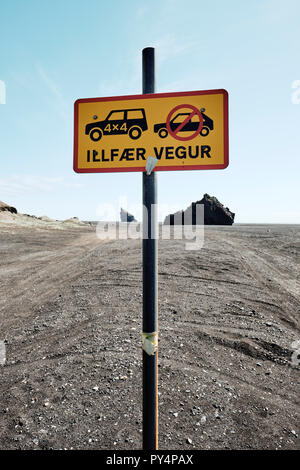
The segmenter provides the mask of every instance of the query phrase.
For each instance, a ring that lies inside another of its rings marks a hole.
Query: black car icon
[[[136,140],[141,136],[142,132],[147,130],[148,128],[145,112],[144,108],[138,108],[136,109],[132,109],[112,110],[104,120],[90,123],[86,125],[85,134],[90,136],[92,141],[99,141],[103,135],[121,135],[128,134],[130,138]],[[93,117],[97,120],[97,115]]]
[[[203,125],[201,130],[200,135],[204,137],[208,135],[210,131],[212,131],[214,127],[213,124],[213,120],[204,113],[205,109],[201,107],[201,112],[203,119]],[[197,115],[193,115],[189,121],[181,128],[179,132],[186,132],[197,131],[199,127],[199,118]],[[170,124],[171,131],[175,131],[178,126],[191,114],[187,112],[188,113],[178,113],[175,117],[171,119]],[[166,123],[154,124],[154,133],[158,133],[161,138],[166,138],[169,134]]]

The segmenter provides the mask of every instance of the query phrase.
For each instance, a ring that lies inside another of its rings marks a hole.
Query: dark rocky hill
[[[16,208],[13,207],[1,201],[0,202],[0,211],[7,211],[12,213],[17,214],[17,212]]]
[[[234,221],[235,214],[225,207],[221,203],[216,197],[205,194],[201,200],[194,202],[184,211],[179,211],[173,214],[168,215],[164,220],[164,224],[169,225],[184,225],[184,223],[190,225],[198,225],[202,222],[197,221],[196,214],[196,208],[198,203],[204,205],[204,225],[232,225]]]

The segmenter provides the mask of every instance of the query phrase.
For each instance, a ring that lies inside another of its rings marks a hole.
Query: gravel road
[[[0,339],[6,344],[6,363],[0,366],[0,449],[140,449],[142,421],[141,317],[142,313],[141,241],[137,240],[100,241],[96,236],[94,227],[83,227],[64,230],[52,230],[18,227],[0,228]],[[184,240],[160,240],[159,248],[159,449],[299,449],[299,362],[296,350],[300,348],[300,225],[235,225],[231,227],[205,227],[205,246],[199,251],[186,251]]]

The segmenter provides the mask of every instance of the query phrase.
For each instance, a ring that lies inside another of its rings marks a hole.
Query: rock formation
[[[164,224],[169,225],[183,225],[185,220],[187,224],[196,225],[196,205],[200,204],[204,205],[204,225],[232,225],[234,221],[235,214],[231,212],[228,208],[223,206],[216,197],[210,196],[208,194],[204,194],[203,198],[201,200],[194,202],[184,211],[179,211],[173,214],[168,215],[164,220]]]
[[[13,207],[8,205],[7,204],[0,201],[0,211],[7,211],[13,213],[13,214],[17,214],[17,212],[16,208]]]
[[[121,208],[120,213],[121,222],[137,222],[134,216]]]

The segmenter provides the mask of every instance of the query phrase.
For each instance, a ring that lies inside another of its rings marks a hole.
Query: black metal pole
[[[158,354],[157,350],[158,332],[158,314],[157,285],[158,281],[157,262],[158,257],[157,252],[158,245],[157,238],[157,200],[156,173],[152,171],[150,175],[143,173],[143,450],[157,450],[158,446],[158,383],[157,364]],[[142,53],[143,59],[143,94],[155,93],[155,49],[150,47],[143,49]]]

